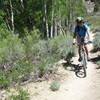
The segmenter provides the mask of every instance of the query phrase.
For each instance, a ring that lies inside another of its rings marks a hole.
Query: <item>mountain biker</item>
[[[87,45],[89,41],[90,43],[90,30],[88,26],[88,25],[85,24],[83,18],[81,17],[77,17],[76,21],[76,25],[75,26],[73,39],[73,43],[74,45],[77,39],[77,42],[79,49],[78,48],[79,57],[78,61],[81,61],[82,59],[80,52],[81,49],[84,45],[85,51],[86,49],[87,58],[88,62],[90,60],[88,48]]]

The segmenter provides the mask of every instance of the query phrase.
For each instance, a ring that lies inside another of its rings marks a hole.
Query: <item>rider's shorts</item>
[[[77,43],[78,45],[87,44],[89,41],[89,37],[87,33],[85,36],[81,36],[77,35]]]

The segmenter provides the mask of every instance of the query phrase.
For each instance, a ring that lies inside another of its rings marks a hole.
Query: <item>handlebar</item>
[[[88,41],[87,45],[88,44],[94,43],[92,41]]]
[[[88,41],[87,45],[88,44],[94,43],[92,41]],[[76,42],[74,43],[73,44],[73,45],[77,45],[77,42]]]

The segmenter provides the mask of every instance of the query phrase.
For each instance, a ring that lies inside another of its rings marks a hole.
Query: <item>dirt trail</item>
[[[60,90],[56,92],[52,92],[49,88],[50,86],[49,82],[43,82],[35,84],[29,83],[26,87],[29,91],[31,94],[31,100],[100,100],[100,70],[96,70],[97,65],[96,65],[92,62],[88,62],[87,75],[87,77],[83,78],[81,78],[77,77],[73,71],[65,71],[65,69],[61,70],[61,72],[64,76],[64,72],[65,74],[64,79],[62,79]],[[78,57],[74,57],[73,60],[74,62],[72,63],[77,64],[80,62],[77,61]],[[95,57],[96,56],[95,54],[91,54],[91,57]],[[90,45],[89,47],[91,50],[92,46],[92,45]]]

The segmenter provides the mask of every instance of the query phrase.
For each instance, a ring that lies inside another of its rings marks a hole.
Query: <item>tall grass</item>
[[[26,36],[23,40],[23,41],[16,35],[10,34],[5,38],[0,41],[0,88],[2,88],[8,86],[13,82],[15,82],[17,83],[24,79],[25,76],[30,75],[30,73],[35,71],[36,72],[43,73],[39,75],[43,75],[46,69],[53,68],[54,63],[58,61],[63,58],[64,60],[65,58],[68,62],[72,58],[74,54],[74,50],[72,44],[72,38],[70,34],[64,35],[59,35],[51,39],[47,40],[40,40],[38,35],[37,37],[36,34],[37,31],[35,31],[35,36],[34,33],[33,35],[34,31],[31,36],[30,34]],[[36,37],[36,41],[35,39]]]
[[[98,33],[100,32],[96,33],[93,41],[94,50],[96,51],[100,51],[100,33]]]

